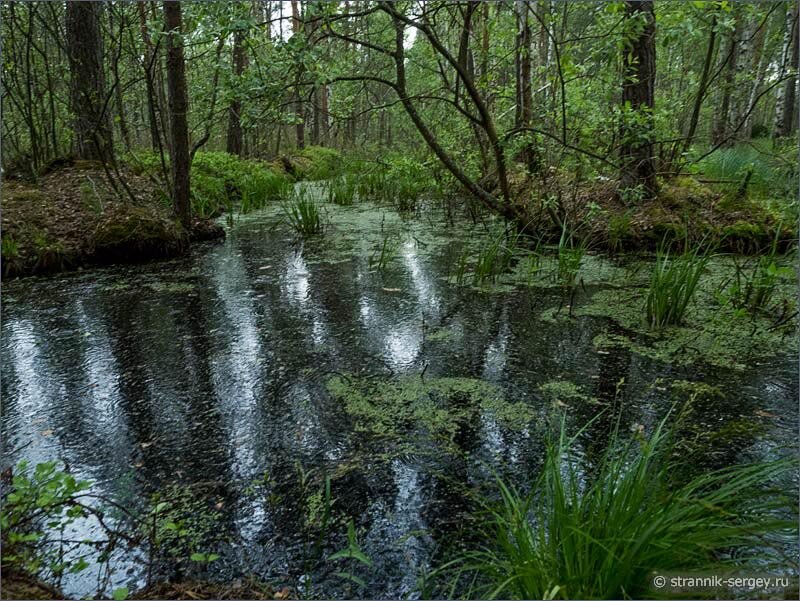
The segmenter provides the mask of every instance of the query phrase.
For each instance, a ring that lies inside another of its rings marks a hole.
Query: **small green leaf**
[[[114,601],[123,601],[128,598],[129,591],[127,587],[119,587],[112,592],[112,597]]]

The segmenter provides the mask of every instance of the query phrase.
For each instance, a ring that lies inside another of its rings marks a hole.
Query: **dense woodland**
[[[659,185],[719,150],[766,137],[776,143],[791,136],[797,125],[797,7],[791,2],[607,2],[586,4],[554,2],[298,2],[167,3],[4,3],[4,71],[3,166],[7,173],[38,174],[59,158],[103,159],[115,189],[126,192],[118,162],[128,154],[150,149],[175,171],[162,174],[181,218],[187,223],[190,201],[189,166],[197,151],[223,150],[242,157],[269,159],[311,145],[367,154],[404,153],[425,162],[425,168],[447,176],[488,209],[524,223],[532,219],[528,200],[514,189],[515,166],[523,164],[537,198],[560,196],[565,189],[600,177],[615,179],[623,196],[646,199],[658,194]]]
[[[444,0],[2,1],[2,387],[0,480],[3,598],[504,598],[797,598],[797,251],[800,18],[798,1],[662,0]],[[653,574],[718,573],[787,576],[769,589],[662,588]]]

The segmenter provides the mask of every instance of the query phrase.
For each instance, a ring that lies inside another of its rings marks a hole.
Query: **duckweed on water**
[[[687,316],[683,325],[664,328],[658,332],[649,331],[642,317],[643,294],[641,290],[608,290],[596,291],[588,304],[576,309],[576,315],[603,317],[612,319],[631,333],[630,337],[614,334],[606,334],[595,337],[594,344],[597,348],[626,346],[638,354],[671,363],[685,365],[700,361],[714,366],[738,369],[745,369],[749,363],[775,356],[797,346],[797,337],[792,323],[785,327],[775,327],[769,319],[742,315],[730,308],[699,302]]]
[[[586,394],[580,386],[570,381],[554,380],[541,385],[538,389],[546,399],[556,406],[573,406],[579,404],[600,404],[601,402],[596,398],[590,395]]]
[[[499,388],[485,381],[469,378],[422,378],[418,375],[389,379],[360,378],[336,375],[328,380],[327,389],[354,421],[354,430],[381,438],[395,439],[420,426],[434,439],[445,444],[451,443],[462,426],[486,413],[507,429],[521,430],[534,420],[534,409],[526,403],[505,401]]]

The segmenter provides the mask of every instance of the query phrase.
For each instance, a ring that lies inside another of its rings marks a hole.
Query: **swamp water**
[[[300,243],[284,223],[278,206],[236,219],[224,244],[198,246],[187,256],[161,263],[100,269],[4,283],[2,331],[3,465],[60,459],[77,478],[92,480],[94,493],[140,511],[159,498],[185,501],[195,540],[172,551],[183,576],[230,580],[253,574],[270,582],[325,596],[395,597],[414,593],[419,576],[441,561],[471,506],[461,487],[490,486],[495,473],[524,487],[538,473],[546,432],[563,414],[574,428],[606,410],[579,438],[579,451],[588,463],[603,450],[612,422],[610,406],[619,407],[622,429],[651,428],[677,401],[695,398],[685,428],[686,452],[696,453],[698,464],[713,466],[783,454],[796,444],[798,379],[794,332],[752,334],[749,325],[655,339],[633,329],[648,271],[627,268],[593,256],[584,257],[572,317],[561,289],[545,272],[553,266],[520,260],[514,273],[481,290],[455,285],[452,272],[465,245],[480,243],[485,227],[464,222],[449,227],[441,213],[402,221],[393,209],[361,203],[351,207],[326,206],[327,231],[321,239]],[[144,550],[116,550],[107,587],[145,585]],[[372,569],[324,559],[344,546],[350,519]],[[96,565],[63,581],[67,594],[95,595],[99,571]],[[74,538],[103,538],[97,523],[88,518],[72,526]],[[221,557],[206,568],[184,560],[191,551],[213,552]],[[367,583],[363,589],[334,573],[351,571]],[[164,561],[157,567],[167,574],[176,567]]]

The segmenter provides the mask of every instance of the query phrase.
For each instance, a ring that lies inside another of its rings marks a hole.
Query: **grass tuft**
[[[558,439],[548,445],[544,466],[531,492],[527,496],[498,478],[499,502],[488,507],[479,534],[483,543],[436,570],[448,583],[450,592],[465,598],[541,599],[564,598],[590,599],[639,598],[647,595],[653,572],[722,570],[720,556],[730,558],[725,566],[731,569],[753,567],[756,560],[764,570],[768,554],[763,547],[796,539],[797,523],[781,517],[792,505],[791,499],[764,486],[794,467],[789,459],[754,465],[741,465],[707,473],[682,484],[674,481],[672,433],[663,420],[648,439],[639,434],[623,442],[615,430],[610,445],[593,470],[583,471],[575,446],[575,438],[567,438],[563,422]]]

